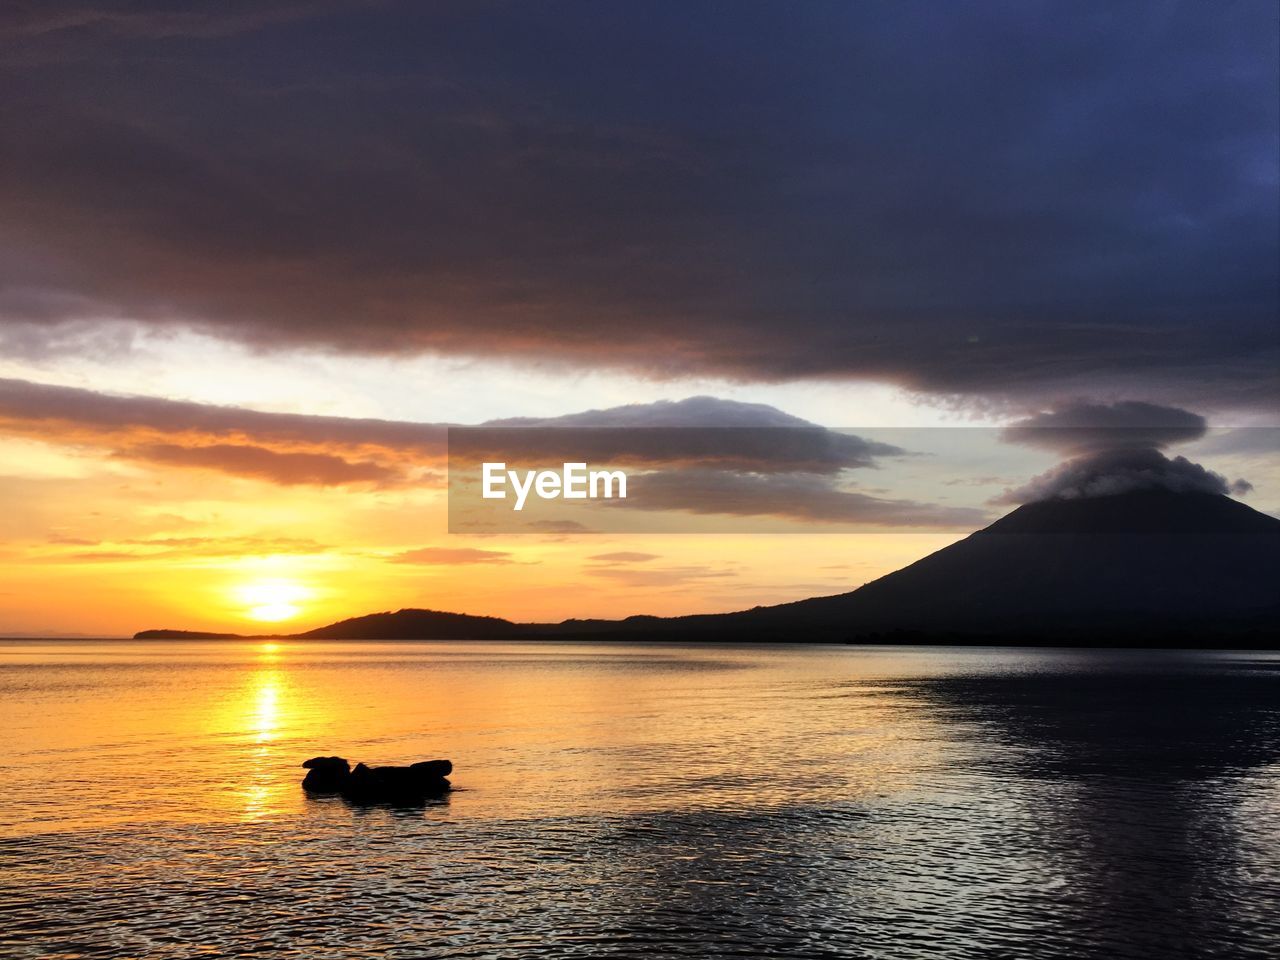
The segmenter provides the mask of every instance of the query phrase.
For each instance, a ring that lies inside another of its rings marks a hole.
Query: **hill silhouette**
[[[308,631],[294,634],[262,634],[249,636],[240,634],[202,632],[168,629],[144,630],[134,635],[135,639],[331,639],[339,640],[370,639],[491,639],[514,638],[526,635],[530,625],[522,625],[500,618],[421,609],[408,608],[393,612],[381,612],[350,618]]]
[[[987,527],[912,564],[847,593],[731,613],[667,618],[639,616],[618,620],[570,620],[557,624],[519,624],[497,618],[414,610],[357,617],[294,636],[321,639],[416,639],[623,638],[865,642],[1073,643],[1111,645],[1269,646],[1280,621],[1280,521],[1223,495],[1148,490],[1103,497],[1025,504]],[[146,631],[138,636],[175,636],[178,631]]]
[[[352,618],[295,635],[299,639],[386,639],[410,637],[416,639],[496,639],[517,637],[522,633],[520,626],[511,621],[499,618],[410,608],[392,612],[379,613]]]
[[[1097,498],[1047,501],[1024,505],[969,537],[849,593],[731,614],[721,623],[698,617],[710,629],[727,628],[781,637],[798,627],[821,635],[844,634],[847,639],[873,639],[876,634],[915,632],[929,637],[966,636],[999,640],[1016,638],[1145,643],[1207,631],[1235,635],[1248,634],[1280,619],[1280,521],[1223,495],[1150,490]]]

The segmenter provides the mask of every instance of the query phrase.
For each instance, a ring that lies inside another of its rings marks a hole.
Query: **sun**
[[[259,580],[239,586],[236,590],[238,598],[246,608],[245,613],[251,619],[264,622],[278,622],[295,618],[301,611],[301,603],[310,597],[311,591],[295,582],[275,579]]]

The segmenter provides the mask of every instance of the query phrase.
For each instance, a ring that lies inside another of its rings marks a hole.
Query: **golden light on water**
[[[284,677],[275,665],[277,659],[276,644],[262,645],[261,659],[267,666],[255,672],[250,681],[244,717],[244,731],[255,744],[247,758],[246,781],[240,794],[243,805],[242,816],[247,819],[258,819],[276,812],[280,804],[283,785],[274,773],[276,760],[274,743],[282,723]]]
[[[274,739],[279,720],[279,685],[274,671],[263,674],[264,678],[259,683],[256,694],[255,709],[250,721],[251,729],[255,732],[259,743]]]

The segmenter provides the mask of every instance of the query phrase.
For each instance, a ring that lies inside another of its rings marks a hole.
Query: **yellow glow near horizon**
[[[311,597],[311,591],[295,582],[271,579],[257,581],[239,586],[236,590],[239,600],[247,607],[246,614],[249,618],[264,622],[278,622],[294,618],[301,613],[300,603]]]

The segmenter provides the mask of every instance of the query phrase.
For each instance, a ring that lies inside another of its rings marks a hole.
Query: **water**
[[[823,957],[1075,957],[1276,956],[1280,933],[1280,654],[562,644],[0,641],[0,743],[5,761],[0,823],[0,955],[18,957]],[[299,788],[301,760],[321,752],[384,763],[451,757],[457,790],[445,801],[419,809],[353,808],[340,799],[308,799]]]

